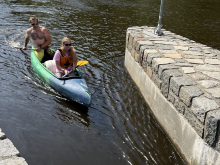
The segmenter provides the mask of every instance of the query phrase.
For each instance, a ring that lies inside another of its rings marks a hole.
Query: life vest
[[[73,65],[73,62],[69,54],[68,57],[64,55],[63,54],[61,49],[57,49],[59,50],[61,54],[60,59],[60,66],[63,67],[67,68],[68,67]]]

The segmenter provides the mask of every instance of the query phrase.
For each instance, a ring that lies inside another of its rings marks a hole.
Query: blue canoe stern
[[[77,102],[86,106],[90,106],[91,104],[91,95],[88,91],[88,89],[86,81],[82,78],[78,79],[79,78],[75,79],[61,80],[56,78],[53,76],[49,78],[49,82],[50,86],[65,97],[73,101]]]

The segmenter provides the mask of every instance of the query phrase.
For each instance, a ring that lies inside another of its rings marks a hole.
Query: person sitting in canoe
[[[74,48],[71,43],[71,39],[67,37],[64,37],[62,40],[62,44],[60,49],[57,50],[54,56],[53,60],[57,61],[56,62],[56,73],[57,77],[61,78],[63,76],[68,73],[72,70],[75,71],[75,67],[77,66],[77,57],[76,52]],[[73,71],[70,75],[70,76],[74,76],[74,72]]]
[[[39,60],[39,61],[43,63],[44,62],[48,60],[52,60],[54,55],[54,52],[50,49],[49,45],[51,44],[51,37],[49,31],[44,27],[39,25],[38,19],[35,17],[30,17],[29,21],[32,27],[26,30],[26,34],[25,41],[23,48],[25,50],[30,39],[31,38],[32,38],[33,46],[36,52],[37,53],[35,53]]]

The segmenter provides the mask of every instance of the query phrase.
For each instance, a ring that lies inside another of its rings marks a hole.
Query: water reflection
[[[63,98],[57,98],[56,102],[58,103],[57,106],[54,107],[55,110],[57,110],[53,116],[59,119],[66,124],[70,125],[74,122],[76,121],[78,124],[79,125],[83,125],[85,130],[89,130],[90,122],[91,122],[87,113],[88,113],[88,108],[84,106],[74,102],[62,99]]]

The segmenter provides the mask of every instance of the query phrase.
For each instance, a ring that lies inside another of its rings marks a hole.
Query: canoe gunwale
[[[81,79],[82,78],[81,74],[80,76],[73,76],[61,78],[56,77],[58,78],[56,79],[62,80],[75,79]]]

